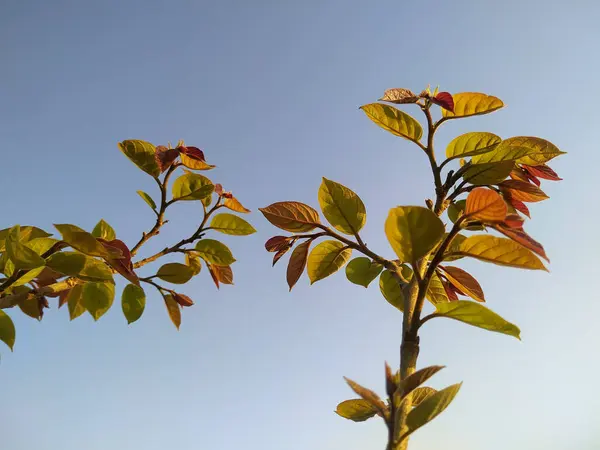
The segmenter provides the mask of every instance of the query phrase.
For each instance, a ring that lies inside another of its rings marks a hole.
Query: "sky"
[[[273,267],[263,241],[278,233],[256,209],[277,201],[296,200],[318,207],[317,192],[323,176],[349,186],[365,201],[368,217],[363,237],[372,249],[391,258],[393,254],[382,230],[389,209],[398,205],[420,205],[433,194],[427,159],[414,145],[382,131],[357,108],[378,99],[386,88],[405,87],[418,92],[430,83],[450,92],[483,91],[501,98],[508,107],[494,114],[445,124],[436,140],[438,154],[453,137],[468,131],[489,131],[505,137],[527,135],[543,136],[568,153],[551,164],[565,181],[542,185],[551,200],[534,205],[526,230],[544,245],[551,260],[550,273],[523,271],[468,261],[461,265],[481,281],[490,308],[521,327],[522,341],[437,318],[423,327],[420,367],[437,364],[448,366],[430,384],[438,388],[464,381],[460,394],[444,414],[413,436],[411,449],[476,450],[598,448],[600,409],[597,387],[600,301],[593,285],[599,278],[597,212],[598,59],[600,5],[592,1],[321,1],[57,1],[0,0],[0,116],[2,229],[18,223],[52,229],[52,223],[74,223],[90,231],[101,217],[114,226],[119,237],[131,245],[154,223],[151,211],[135,193],[139,188],[156,195],[154,182],[117,151],[117,141],[142,138],[159,145],[181,139],[204,150],[208,161],[219,166],[207,176],[232,191],[253,213],[247,218],[259,231],[251,237],[219,236],[235,253],[235,285],[216,290],[206,270],[184,288],[197,304],[185,311],[179,333],[170,322],[159,294],[148,290],[148,305],[140,322],[127,326],[117,298],[112,309],[96,324],[88,315],[70,323],[67,311],[53,304],[40,323],[11,310],[17,329],[16,350],[0,349],[0,419],[5,450],[287,449],[359,450],[385,448],[385,426],[376,419],[356,425],[335,415],[336,403],[354,396],[341,377],[346,376],[384,394],[383,361],[398,365],[401,315],[382,298],[375,282],[368,290],[348,283],[342,272],[310,286],[305,275],[290,294],[285,281],[285,261]],[[196,205],[174,205],[163,232],[147,246],[144,256],[186,236],[201,219]]]

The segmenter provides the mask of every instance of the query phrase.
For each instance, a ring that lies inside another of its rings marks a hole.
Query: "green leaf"
[[[199,274],[201,271],[202,267],[201,263],[201,259],[196,255],[189,252],[186,252],[185,257],[186,265],[191,268],[194,276]]]
[[[172,187],[172,193],[173,199],[178,201],[185,200],[202,200],[208,197],[210,197],[214,190],[214,185],[209,179],[199,174],[191,173],[185,173],[185,174],[176,179]]]
[[[119,149],[139,168],[150,175],[156,178],[160,175],[160,169],[155,157],[156,151],[155,146],[148,142],[140,140],[125,140],[118,144]]]
[[[448,407],[460,389],[462,383],[458,383],[441,390],[431,395],[421,402],[420,404],[410,411],[406,419],[406,425],[408,429],[405,435],[409,435],[434,419]]]
[[[116,240],[116,234],[113,228],[105,221],[102,218],[97,224],[91,233],[94,237],[103,239],[109,241]]]
[[[404,397],[412,392],[421,385],[441,370],[445,368],[444,366],[430,366],[419,370],[410,375],[401,381],[399,385],[399,390],[402,394],[402,397]]]
[[[454,113],[442,108],[442,115],[444,118],[451,119],[486,114],[496,111],[504,106],[503,102],[499,98],[481,93],[466,92],[464,93],[457,93],[452,95],[454,102]]]
[[[152,210],[156,211],[157,206],[156,205],[156,204],[150,195],[143,191],[139,190],[138,189],[137,193],[151,208]]]
[[[17,226],[12,227],[6,238],[6,253],[8,257],[13,263],[16,269],[34,269],[45,265],[45,260],[33,250],[29,248],[20,242],[20,228],[18,224]]]
[[[179,304],[175,300],[172,295],[164,295],[165,306],[166,306],[169,316],[172,322],[179,331],[181,323],[181,312]]]
[[[16,336],[16,332],[14,324],[10,317],[2,310],[0,308],[0,340],[6,344],[12,351],[14,346]]]
[[[336,412],[341,417],[357,422],[362,422],[376,415],[377,411],[370,403],[363,399],[354,399],[350,400],[347,400],[337,405]]]
[[[380,274],[383,269],[382,265],[366,257],[358,257],[350,261],[346,268],[346,275],[348,280],[353,283],[367,288],[370,283]]]
[[[25,243],[24,245],[36,252],[38,255],[42,255],[51,249],[55,244],[59,242],[58,240],[52,238],[44,237],[35,238]]]
[[[507,139],[503,141],[502,146],[508,146],[525,147],[534,151],[518,159],[516,163],[531,166],[536,166],[544,164],[558,156],[567,153],[558,149],[555,145],[548,141],[537,137],[520,136]]]
[[[47,263],[48,267],[64,275],[73,277],[77,277],[83,280],[94,281],[107,281],[113,279],[112,273],[110,269],[104,262],[78,252],[60,252],[52,255],[48,258]]]
[[[446,149],[446,158],[451,159],[473,156],[490,152],[494,150],[503,141],[500,137],[492,133],[484,132],[472,132],[458,136],[450,142]]]
[[[517,326],[507,321],[497,314],[479,303],[466,300],[461,300],[453,302],[436,304],[436,315],[457,320],[473,326],[487,330],[509,335],[515,337],[520,340],[520,331]]]
[[[39,228],[30,226],[20,226],[20,242],[25,243],[31,240],[38,238],[42,238],[51,236],[52,235]],[[12,228],[7,228],[0,231],[0,252],[4,252],[6,248],[5,243],[6,238]]]
[[[539,258],[532,252],[526,248],[510,239],[497,237],[490,235],[473,235],[462,241],[457,251],[453,251],[452,255],[467,256],[475,258],[483,261],[505,266],[535,270],[547,270]]]
[[[474,156],[471,160],[472,164],[479,164],[506,161],[515,161],[525,156],[534,152],[534,150],[526,147],[509,146],[500,144],[495,150],[484,154]]]
[[[385,130],[393,134],[407,139],[416,142],[420,140],[423,134],[423,130],[419,122],[407,114],[391,106],[378,103],[366,104],[360,108],[375,123]]]
[[[444,303],[450,301],[448,297],[445,289],[440,279],[436,273],[434,273],[431,278],[426,293],[426,297],[431,303],[435,305],[439,303]]]
[[[214,216],[210,224],[210,228],[222,233],[230,235],[236,235],[240,236],[252,234],[256,232],[255,228],[245,220],[240,217],[233,214],[225,213],[221,213]]]
[[[236,261],[228,247],[224,244],[216,240],[208,239],[202,239],[197,243],[195,248],[198,253],[198,256],[212,264],[226,266],[233,264]]]
[[[12,287],[20,286],[24,285],[28,283],[34,279],[43,271],[45,267],[43,265],[42,267],[38,267],[30,270],[16,280],[11,286]]]
[[[82,298],[83,294],[84,286],[83,284],[78,284],[69,290],[66,300],[68,307],[70,318],[71,321],[82,315],[86,310],[82,302]]]
[[[140,287],[134,284],[128,284],[124,289],[122,293],[122,307],[123,313],[129,325],[130,324],[138,320],[144,312],[146,301],[146,296],[144,290]]]
[[[419,387],[413,391],[412,396],[412,403],[413,407],[417,406],[421,403],[427,398],[437,392],[436,390],[430,387]]]
[[[319,203],[324,215],[334,228],[343,233],[350,235],[355,235],[360,231],[366,222],[366,209],[361,199],[353,191],[342,185],[333,181],[323,178],[319,191],[318,196]]]
[[[514,161],[503,161],[501,162],[489,163],[475,164],[466,169],[462,176],[464,180],[474,185],[491,185],[496,184],[506,179],[512,170],[515,164]]]
[[[175,284],[185,284],[194,276],[193,269],[188,266],[184,264],[178,263],[167,263],[160,267],[157,273],[158,277],[163,280]]]
[[[311,284],[323,279],[335,273],[345,265],[351,256],[352,250],[339,241],[331,240],[327,240],[316,245],[308,256],[307,265],[307,271]]]
[[[320,224],[318,212],[313,208],[303,203],[290,201],[276,202],[264,208],[258,208],[268,221],[275,226],[286,231],[293,232],[307,232],[313,230],[316,224]]]
[[[30,297],[28,296],[22,300],[18,303],[19,309],[26,315],[41,322],[42,316],[42,310],[40,307],[40,299],[34,296]],[[24,288],[28,291],[30,289]]]
[[[114,284],[105,282],[88,282],[83,285],[83,290],[81,298],[81,303],[94,319],[96,321],[109,310],[113,302],[115,294],[115,288]]]
[[[404,298],[401,285],[394,275],[394,273],[388,270],[384,270],[380,275],[379,284],[380,290],[385,299],[393,306],[402,311],[404,306]]]
[[[62,240],[75,249],[87,255],[106,258],[115,257],[119,258],[123,256],[120,251],[109,251],[90,233],[74,225],[68,224],[54,224],[55,228],[62,234]]]
[[[455,202],[454,202],[449,206],[447,211],[448,215],[448,218],[452,221],[450,222],[455,223],[462,214],[464,211],[466,207],[466,200],[459,200]]]
[[[388,217],[385,223],[385,231],[387,238],[398,257],[401,262],[407,262],[413,264],[432,250],[442,238],[444,234],[444,224],[432,211],[424,207],[412,206],[399,207],[390,210]]]

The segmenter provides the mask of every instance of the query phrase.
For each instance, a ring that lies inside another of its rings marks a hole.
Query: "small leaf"
[[[309,249],[312,241],[311,240],[307,240],[296,247],[292,253],[288,264],[286,276],[288,285],[291,292],[293,287],[298,281],[305,269],[307,261]]]
[[[192,269],[192,272],[194,276],[198,275],[201,271],[202,266],[201,264],[201,260],[197,255],[193,254],[190,252],[186,252],[185,257],[185,261],[186,265]]]
[[[139,190],[138,189],[137,193],[155,212],[157,207],[156,204],[150,195],[143,191]]]
[[[116,239],[116,234],[114,230],[107,222],[102,219],[97,224],[92,232],[92,235],[97,238],[101,238],[105,240],[110,241]]]
[[[245,220],[233,214],[225,213],[221,213],[214,216],[210,224],[210,228],[225,234],[242,236],[252,234],[256,232],[255,228]]]
[[[490,152],[473,156],[471,160],[471,164],[481,164],[506,161],[515,161],[533,152],[535,150],[525,147],[510,146],[499,144],[495,149]]]
[[[446,149],[446,157],[449,159],[456,159],[454,158],[473,156],[490,152],[494,150],[499,145],[502,140],[500,137],[494,134],[486,132],[472,132],[458,136],[450,142]]]
[[[420,140],[423,134],[423,130],[419,122],[407,114],[391,106],[378,103],[372,103],[360,107],[371,120],[385,130],[397,136],[416,142]]]
[[[309,254],[307,262],[307,271],[311,284],[323,279],[335,273],[345,265],[351,256],[352,250],[339,241],[332,240],[328,240],[318,244]]]
[[[117,239],[110,241],[106,241],[102,239],[99,239],[102,245],[108,250],[112,252],[118,252],[122,255],[119,257],[110,257],[106,259],[109,265],[127,280],[134,284],[139,285],[139,279],[134,269],[131,259],[131,253],[126,244],[122,241]]]
[[[489,235],[473,235],[465,239],[455,253],[462,256],[469,256],[483,261],[506,266],[526,269],[539,270],[546,270],[543,264],[535,254],[521,245],[509,239],[496,237]]]
[[[313,230],[317,224],[320,224],[318,212],[309,206],[299,202],[287,201],[289,202],[278,202],[264,208],[258,208],[269,222],[277,227],[290,232],[307,232]]]
[[[499,184],[499,188],[504,192],[508,192],[511,198],[523,202],[538,202],[549,198],[543,191],[536,186],[529,183],[515,180],[506,180]]]
[[[318,196],[319,203],[325,217],[331,224],[334,228],[343,233],[350,235],[355,235],[361,230],[366,221],[366,209],[361,199],[353,191],[342,185],[333,181],[323,178],[319,191]]]
[[[94,319],[96,321],[109,310],[113,302],[115,294],[115,289],[114,284],[105,282],[88,282],[83,285],[83,290],[81,298],[81,303]]]
[[[387,406],[376,393],[372,391],[345,377],[344,378],[352,390],[363,399],[369,403],[382,417],[385,417],[387,410]]]
[[[172,187],[172,192],[173,200],[182,201],[202,200],[211,196],[214,190],[214,185],[209,179],[201,175],[193,173],[186,173],[176,179]]]
[[[450,301],[443,284],[441,280],[438,275],[434,273],[431,278],[426,292],[426,297],[431,303],[435,305],[439,303],[444,303]]]
[[[405,435],[409,435],[434,419],[446,409],[452,401],[458,392],[462,384],[460,383],[448,387],[437,392],[431,395],[423,401],[416,407],[410,411],[406,418],[406,425],[408,429]]]
[[[229,285],[233,285],[233,274],[232,270],[230,266],[211,265],[211,274],[216,278],[218,282]]]
[[[198,253],[198,256],[212,264],[225,266],[233,264],[236,261],[228,247],[224,244],[216,240],[210,239],[202,239],[197,243],[195,248]]]
[[[140,140],[126,140],[118,144],[119,149],[139,168],[150,175],[156,178],[160,175],[160,169],[155,157],[156,149],[154,145],[148,142]]]
[[[413,391],[412,396],[412,403],[413,407],[415,407],[422,403],[426,399],[437,392],[436,390],[430,387],[419,387]]]
[[[512,198],[509,192],[503,192],[503,196],[506,202],[516,210],[520,212],[526,216],[530,218],[530,212],[527,206],[521,201]]]
[[[370,405],[370,403],[363,399],[353,399],[342,402],[337,406],[336,413],[342,417],[357,422],[362,422],[367,420],[377,414],[377,410]]]
[[[367,288],[370,283],[384,270],[382,265],[366,257],[356,257],[346,267],[346,275],[348,280],[353,283]]]
[[[172,322],[179,331],[181,323],[181,312],[179,304],[175,300],[172,295],[164,295],[165,306],[166,306],[169,316]]]
[[[71,321],[82,315],[86,310],[82,302],[82,298],[84,286],[83,284],[78,284],[69,290],[65,300],[68,305],[69,315]]]
[[[251,211],[245,207],[233,196],[229,198],[225,198],[223,205],[227,208],[233,211],[243,213],[248,213]]]
[[[417,371],[400,381],[399,388],[402,397],[405,397],[441,370],[445,368],[445,366],[431,366],[424,368]]]
[[[56,224],[54,225],[61,234],[63,241],[67,243],[70,246],[84,254],[106,258],[114,257],[119,258],[123,256],[119,250],[115,249],[108,249],[91,234],[80,228],[74,225],[66,224]]]
[[[485,298],[483,290],[477,280],[471,275],[462,269],[451,266],[440,266],[449,282],[461,291],[461,292],[479,302],[485,302]]]
[[[536,166],[530,166],[524,165],[522,166],[525,171],[531,175],[541,179],[549,180],[554,181],[558,181],[562,180],[555,171],[545,164],[541,164]]]
[[[385,223],[385,231],[387,238],[395,252],[401,262],[414,263],[420,258],[424,256],[431,251],[442,238],[444,234],[444,226],[441,220],[430,210],[424,207],[413,206],[399,207],[390,210],[388,217]]]
[[[193,270],[185,264],[177,263],[167,263],[162,266],[158,269],[157,276],[163,280],[175,284],[184,284],[188,282],[193,276]]]
[[[385,299],[393,306],[402,311],[404,306],[404,298],[402,290],[402,287],[393,272],[385,270],[380,274],[379,284],[380,290]]]
[[[438,94],[433,96],[430,98],[431,102],[450,112],[454,112],[454,101],[452,95],[448,92],[439,92]]]
[[[274,236],[266,241],[265,245],[265,249],[269,252],[277,252],[292,245],[294,241],[294,238],[283,236]]]
[[[130,324],[138,320],[142,315],[144,311],[146,302],[146,296],[144,291],[141,287],[134,284],[128,284],[124,289],[122,293],[122,310],[128,324]]]
[[[160,145],[155,148],[155,159],[162,174],[164,172],[172,165],[179,155],[178,149],[168,148],[164,146]]]
[[[479,164],[472,165],[468,168],[467,168],[463,174],[463,179],[468,182],[474,185],[491,185],[499,183],[508,177],[514,166],[514,161],[502,161],[504,162]]]
[[[383,97],[378,100],[381,101],[385,101],[390,103],[399,104],[409,104],[418,102],[419,97],[414,94],[413,92],[408,89],[402,88],[393,88],[385,90]]]
[[[187,167],[194,170],[210,170],[217,166],[206,163],[205,159],[204,154],[201,150],[195,147],[182,146],[178,148],[180,151],[180,158],[182,163]]]
[[[45,266],[45,260],[33,250],[21,243],[20,230],[20,226],[16,225],[10,229],[5,242],[6,250],[6,254],[9,259],[14,265],[16,270],[23,269],[33,269]]]
[[[473,219],[477,219],[486,223],[500,222],[504,220],[507,214],[507,206],[503,198],[493,190],[485,188],[476,188],[470,192],[466,200],[464,214]]]
[[[444,118],[451,119],[486,114],[496,111],[504,106],[503,102],[499,98],[481,93],[466,92],[464,93],[458,93],[453,95],[454,105],[454,111],[442,110],[442,114]]]
[[[558,149],[555,145],[548,141],[537,137],[520,136],[507,139],[503,141],[502,145],[511,146],[526,147],[535,151],[517,160],[517,163],[532,166],[536,166],[544,164],[556,157],[565,153]]]
[[[13,350],[16,336],[16,332],[14,324],[10,317],[0,308],[0,340],[6,344],[11,350]]]
[[[188,296],[180,293],[173,292],[172,295],[173,299],[183,308],[184,307],[190,307],[194,305],[194,303],[192,299]]]
[[[459,200],[450,204],[447,210],[448,217],[454,224],[463,213],[466,207],[466,200]]]
[[[517,326],[507,321],[497,314],[479,303],[466,300],[458,300],[460,301],[441,304],[436,305],[436,315],[457,320],[473,326],[487,330],[509,335],[520,339],[520,331]]]

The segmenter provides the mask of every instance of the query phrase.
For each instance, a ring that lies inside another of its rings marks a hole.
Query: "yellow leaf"
[[[501,238],[489,235],[473,235],[463,240],[454,255],[467,256],[499,265],[534,270],[547,270],[539,258],[532,252],[521,245],[506,238]]]
[[[380,274],[379,284],[380,290],[385,299],[393,306],[402,311],[404,306],[404,298],[401,285],[394,273],[389,270],[385,270]]]
[[[78,317],[82,315],[86,310],[82,303],[82,297],[84,285],[82,284],[78,284],[71,288],[68,292],[66,299],[70,316],[70,320],[73,320]]]
[[[176,179],[172,187],[172,192],[173,200],[183,201],[202,200],[211,197],[214,190],[214,185],[209,179],[199,174],[191,173],[187,172]]]
[[[45,265],[45,260],[33,250],[22,243],[21,244],[20,229],[20,225],[16,225],[11,228],[6,238],[5,244],[6,248],[6,254],[8,258],[14,265],[16,269],[34,269]]]
[[[373,103],[362,106],[361,108],[370,119],[382,128],[397,136],[399,136],[415,142],[420,140],[423,134],[423,130],[419,122],[407,114],[391,106],[378,103]]]
[[[179,331],[181,323],[181,312],[179,304],[175,300],[172,295],[164,295],[165,306],[166,306],[169,316],[172,322]]]
[[[425,207],[413,206],[408,206],[402,207],[401,206],[391,209],[385,223],[385,231],[387,238],[398,257],[401,262],[407,262],[412,264],[432,250],[442,238],[444,234],[444,224],[432,211]]]
[[[160,267],[156,275],[161,279],[168,282],[176,284],[184,284],[188,282],[193,276],[194,272],[192,268],[184,264],[178,263],[167,263]]]
[[[233,214],[225,213],[221,213],[214,216],[210,224],[210,228],[222,233],[230,235],[237,235],[239,236],[252,234],[256,232],[255,228],[245,220],[240,217]]]
[[[6,344],[12,351],[15,343],[16,332],[14,324],[10,317],[2,310],[0,308],[0,340]]]
[[[485,188],[477,188],[470,192],[466,200],[466,204],[464,214],[471,218],[479,220],[483,222],[501,222],[506,218],[507,212],[507,205],[503,198],[493,190]]]
[[[103,245],[90,233],[74,225],[68,224],[54,224],[55,228],[61,233],[63,241],[75,249],[87,255],[108,258],[113,257],[120,258],[123,256],[120,250],[114,248],[110,250]]]
[[[535,151],[527,147],[509,146],[502,143],[493,150],[493,151],[478,155],[473,156],[471,160],[472,164],[480,164],[505,161],[515,161]]]
[[[317,224],[320,224],[319,216],[317,211],[311,207],[299,202],[287,201],[285,202],[278,202],[264,208],[259,208],[267,220],[277,227],[290,232],[305,232],[313,230]]]
[[[492,133],[484,132],[472,132],[458,136],[450,142],[446,149],[446,157],[449,159],[472,156],[487,153],[492,151],[499,145],[502,140],[500,137]]]
[[[126,140],[118,144],[119,149],[137,166],[142,170],[155,178],[160,175],[160,169],[155,157],[156,149],[154,145],[148,142],[140,140]]]
[[[512,336],[520,340],[520,331],[517,326],[507,321],[497,314],[479,303],[466,300],[459,300],[459,301],[436,305],[436,315],[443,317],[451,318],[476,327]]]
[[[333,240],[327,240],[317,245],[309,254],[307,262],[307,273],[312,284],[331,275],[336,272],[346,264],[352,254],[352,249],[346,247],[341,242]]]
[[[366,209],[361,199],[353,191],[342,185],[333,181],[323,178],[319,191],[318,196],[319,203],[325,217],[335,229],[345,234],[354,235],[360,231],[366,222]]]
[[[217,167],[209,164],[204,161],[197,159],[191,158],[182,152],[179,155],[179,156],[183,165],[190,169],[195,170],[210,170]]]
[[[122,293],[122,311],[129,325],[139,319],[144,311],[146,302],[146,296],[144,291],[141,287],[134,284],[128,284],[124,289]]]
[[[473,116],[475,115],[488,114],[501,108],[505,105],[499,98],[481,93],[466,92],[462,93],[453,94],[454,104],[454,112],[442,109],[442,116],[449,119]]]
[[[88,282],[83,285],[83,291],[81,297],[81,304],[90,314],[94,319],[96,321],[109,310],[113,302],[115,294],[115,288],[114,284],[107,282]]]
[[[370,403],[363,399],[352,399],[339,403],[336,409],[336,413],[342,417],[357,422],[362,422],[376,415],[377,411]]]
[[[530,166],[536,166],[544,164],[549,161],[558,156],[567,153],[558,149],[555,145],[548,141],[537,137],[520,136],[507,139],[503,141],[502,145],[524,147],[534,150],[534,152],[526,155],[516,161],[518,164],[522,164]]]
[[[232,264],[236,261],[228,247],[224,244],[216,240],[210,239],[202,239],[196,243],[195,249],[200,257],[211,264],[227,266]]]
[[[441,280],[435,272],[431,278],[428,286],[426,294],[426,298],[433,304],[444,303],[450,301]]]
[[[225,198],[223,205],[227,208],[233,211],[243,213],[248,213],[251,211],[250,210],[244,207],[236,198],[232,196],[231,198]]]
[[[346,275],[348,280],[353,283],[367,288],[372,281],[380,274],[383,269],[382,265],[365,257],[356,257],[346,267]]]
[[[406,423],[408,430],[406,435],[409,435],[424,425],[430,422],[445,410],[449,405],[457,394],[461,386],[461,383],[450,386],[431,395],[424,400],[407,415],[406,419]]]

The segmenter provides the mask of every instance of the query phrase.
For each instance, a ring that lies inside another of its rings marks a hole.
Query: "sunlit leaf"
[[[362,386],[350,379],[344,377],[344,378],[352,390],[363,399],[366,401],[383,417],[387,411],[387,406],[375,392]]]
[[[158,271],[157,274],[158,277],[163,280],[175,284],[185,284],[194,276],[193,269],[188,266],[184,264],[173,262],[175,263],[167,263],[161,266]]]
[[[229,198],[225,198],[223,205],[227,208],[233,211],[243,213],[248,213],[251,211],[245,207],[233,196]]]
[[[127,320],[128,324],[130,324],[138,320],[144,312],[146,301],[146,296],[144,291],[141,287],[134,284],[128,284],[124,289],[122,293],[122,310],[124,315]]]
[[[236,261],[228,247],[224,244],[218,241],[211,239],[201,239],[196,245],[195,249],[200,257],[211,264],[227,266],[232,264]]]
[[[370,283],[380,274],[383,269],[382,265],[366,257],[358,257],[350,261],[346,268],[346,275],[348,280],[353,283],[367,288]]]
[[[152,208],[150,209],[156,210],[157,207],[156,204],[150,195],[143,191],[139,190],[138,189],[137,194]]]
[[[47,261],[47,266],[52,269],[61,274],[69,276],[77,277],[84,280],[95,281],[112,280],[112,273],[107,265],[101,261],[78,252],[59,252],[50,256]]]
[[[21,286],[26,284],[30,282],[36,278],[45,268],[43,265],[42,267],[38,267],[30,270],[28,271],[17,279],[16,281],[11,284],[11,287]]]
[[[84,286],[83,284],[78,284],[73,287],[69,290],[66,298],[66,302],[68,306],[70,320],[73,320],[82,315],[86,310],[83,304],[82,299],[83,294]]]
[[[506,180],[499,184],[499,188],[504,192],[508,192],[511,198],[523,202],[538,202],[549,198],[543,191],[533,184],[516,180]]]
[[[436,315],[454,319],[479,328],[500,333],[509,335],[520,339],[520,331],[517,326],[507,321],[500,316],[484,306],[482,304],[466,300],[458,300],[460,301],[441,304],[436,305]]]
[[[336,409],[336,413],[342,417],[357,422],[362,422],[376,415],[377,411],[370,403],[363,399],[352,399],[339,403]]]
[[[407,262],[412,264],[432,250],[442,238],[444,234],[444,226],[442,221],[428,208],[415,206],[407,206],[403,207],[399,206],[390,210],[389,214],[385,223],[385,231],[387,238],[395,252],[401,262]]]
[[[442,110],[442,116],[449,119],[473,116],[475,115],[488,114],[501,108],[505,105],[499,98],[481,93],[467,92],[453,94],[454,106],[454,113],[445,109]]]
[[[485,223],[496,222],[500,222],[504,220],[507,214],[507,206],[503,198],[496,192],[490,189],[484,188],[476,188],[470,192],[466,200],[464,214],[473,219],[477,219]]]
[[[534,152],[532,149],[525,147],[508,146],[500,144],[493,151],[473,156],[471,160],[471,164],[481,164],[506,161],[515,161],[525,156]]]
[[[463,213],[466,207],[466,200],[459,200],[450,204],[447,210],[448,218],[452,221],[454,224]]]
[[[412,403],[413,407],[415,407],[422,403],[426,399],[437,392],[436,390],[430,387],[419,387],[413,391],[412,396]]]
[[[187,201],[200,200],[210,197],[214,190],[214,185],[209,179],[199,174],[191,173],[185,173],[176,179],[172,187],[172,193],[173,199],[178,201],[185,200]]]
[[[433,273],[426,291],[426,298],[434,305],[438,303],[449,302],[450,300],[447,295],[446,291],[441,280],[436,273]]]
[[[172,295],[173,299],[183,308],[184,307],[190,307],[194,305],[194,303],[192,299],[188,296],[184,294],[173,292]]]
[[[307,265],[307,271],[311,284],[312,284],[331,275],[336,272],[345,265],[351,256],[352,250],[339,241],[331,240],[327,240],[316,245],[308,256]]]
[[[194,276],[199,274],[201,271],[202,266],[201,264],[201,260],[197,255],[190,252],[186,252],[185,257],[185,261],[186,265],[192,269],[192,272]]]
[[[109,310],[113,302],[115,294],[115,288],[114,284],[107,282],[88,282],[83,285],[83,290],[81,298],[81,304],[90,314],[94,319],[96,321]]]
[[[543,264],[535,254],[521,245],[509,239],[496,237],[489,235],[473,235],[462,241],[457,251],[452,253],[459,255],[471,257],[494,264],[533,270],[546,270]]]
[[[457,267],[449,266],[439,266],[445,272],[445,276],[448,280],[451,283],[463,293],[477,301],[481,302],[485,302],[485,298],[483,290],[477,280],[467,272]]]
[[[362,106],[361,108],[370,119],[382,128],[397,136],[403,137],[412,141],[419,141],[423,134],[423,130],[419,122],[407,114],[391,106],[378,103],[373,103]]]
[[[467,168],[463,174],[463,179],[474,185],[491,185],[499,183],[508,177],[514,166],[514,161],[504,161],[502,162],[494,163],[476,164]]]
[[[433,420],[447,408],[457,394],[462,384],[460,383],[448,387],[437,392],[431,395],[423,401],[416,407],[411,410],[406,418],[406,425],[408,429],[406,435],[410,435],[420,428]]]
[[[16,332],[14,324],[10,317],[0,308],[0,340],[6,344],[11,350],[13,350],[16,336]]]
[[[181,310],[179,304],[175,300],[172,295],[164,295],[164,300],[167,311],[172,322],[179,331],[181,323]]]
[[[404,397],[412,392],[421,385],[441,370],[445,368],[445,366],[430,366],[416,371],[407,377],[400,381],[399,388],[402,397]]]
[[[184,166],[190,169],[197,170],[210,170],[216,167],[216,166],[208,164],[204,159],[195,158],[181,151],[180,155],[180,159]]]
[[[33,250],[22,243],[21,244],[20,229],[19,224],[10,229],[5,242],[7,258],[14,264],[16,270],[23,269],[34,269],[45,265],[45,260]]]
[[[531,166],[523,165],[523,170],[534,176],[538,178],[554,181],[558,181],[562,180],[555,171],[545,164],[541,164],[536,166]]]
[[[402,88],[392,88],[386,90],[383,96],[378,101],[385,101],[390,103],[399,104],[406,104],[415,103],[418,101],[419,97],[414,94],[413,92],[408,89]]]
[[[439,106],[444,110],[451,112],[455,111],[454,110],[454,100],[452,95],[448,92],[440,92],[435,94],[430,98],[431,102]]]
[[[548,261],[549,260],[542,245],[530,236],[522,229],[514,228],[507,226],[503,224],[494,224],[494,229],[538,255]]]
[[[499,145],[502,140],[500,137],[492,133],[484,132],[472,132],[458,136],[449,143],[446,149],[446,157],[449,159],[472,156],[487,153],[492,151]]]
[[[308,240],[296,246],[290,257],[287,269],[286,278],[290,291],[300,278],[306,267],[309,249],[312,241]]]
[[[399,281],[394,274],[394,273],[388,270],[384,270],[381,274],[379,280],[379,284],[380,290],[385,299],[393,306],[402,311],[404,307],[404,298],[401,285]]]
[[[101,238],[105,240],[110,241],[116,239],[116,234],[114,229],[103,219],[101,219],[92,231],[92,235],[97,238]]]
[[[126,140],[118,144],[119,149],[138,167],[145,172],[154,177],[158,177],[160,174],[160,169],[157,161],[155,157],[156,150],[154,145],[148,142],[140,140]]]
[[[523,214],[528,217],[530,217],[530,212],[527,206],[521,201],[515,199],[511,197],[510,192],[509,192],[504,191],[503,194],[505,201],[517,211],[521,212]]]
[[[287,201],[274,203],[267,207],[259,209],[268,221],[277,227],[290,232],[307,232],[313,230],[316,224],[320,224],[319,216],[317,211],[311,207],[299,202]]]
[[[252,234],[256,232],[255,228],[245,220],[240,217],[233,214],[225,213],[221,213],[214,216],[210,224],[210,228],[222,233],[232,235],[238,235],[240,236]]]
[[[91,234],[80,228],[74,225],[66,224],[56,224],[54,225],[61,234],[63,241],[75,249],[85,254],[92,256],[96,256],[106,258],[115,257],[119,258],[123,256],[121,252],[117,249],[108,249]]]
[[[318,196],[319,203],[325,217],[331,224],[334,228],[343,233],[353,235],[359,232],[366,222],[366,209],[361,199],[353,191],[342,185],[333,181],[323,178],[319,191]]]
[[[534,153],[531,153],[517,160],[517,163],[532,166],[536,166],[547,163],[547,162],[560,155],[565,153],[560,150],[552,143],[544,139],[536,137],[520,136],[507,139],[502,142],[502,146],[513,146],[530,148],[534,150]]]
[[[215,265],[211,265],[211,273],[220,283],[228,285],[233,285],[233,272],[230,266]]]

